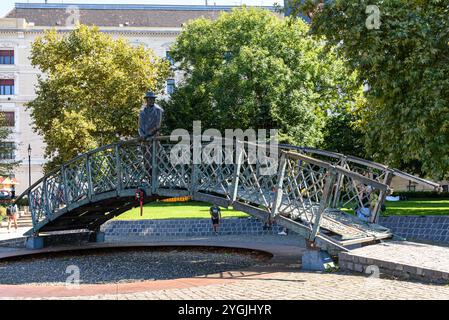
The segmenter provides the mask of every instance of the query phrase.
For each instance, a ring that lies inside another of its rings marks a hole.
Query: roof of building
[[[189,20],[198,18],[202,16],[208,18],[214,19],[218,17],[219,13],[223,11],[229,11],[236,6],[216,6],[194,5],[141,5],[119,4],[86,4],[40,3],[16,3],[15,8],[6,15],[5,18],[22,18],[36,26],[48,27],[55,26],[65,26],[69,20],[78,15],[80,24],[103,26],[101,27],[117,27],[121,26],[134,27],[180,27]],[[274,11],[274,7],[265,7],[263,8]]]

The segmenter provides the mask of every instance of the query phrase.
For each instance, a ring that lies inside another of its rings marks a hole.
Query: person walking
[[[215,235],[218,235],[219,227],[221,216],[221,211],[219,207],[215,205],[210,208],[210,212],[213,228]]]
[[[161,128],[162,120],[163,115],[164,111],[159,105],[155,104],[156,98],[155,94],[150,91],[146,93],[145,98],[146,103],[145,104],[140,112],[139,119],[139,136],[142,138],[150,138],[156,136],[159,132]]]
[[[17,205],[10,205],[12,206],[8,206],[6,210],[8,219],[8,224],[7,229],[9,234],[10,231],[11,223],[14,223],[14,227],[16,232],[18,231],[18,226],[17,222],[18,218],[18,210]]]

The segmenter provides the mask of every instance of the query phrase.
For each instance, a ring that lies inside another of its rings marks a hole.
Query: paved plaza
[[[0,241],[3,241],[15,239],[19,237],[22,237],[24,233],[28,231],[31,228],[27,227],[20,227],[16,230],[15,228],[11,227],[9,231],[7,228],[7,223],[2,221],[0,229]]]
[[[195,285],[187,288],[173,289],[158,289],[128,294],[108,295],[100,295],[84,297],[74,297],[78,299],[149,299],[153,300],[168,299],[209,300],[222,299],[263,300],[267,299],[274,300],[334,300],[359,299],[363,300],[380,299],[393,300],[416,299],[440,299],[449,300],[449,286],[436,286],[400,281],[381,279],[372,279],[361,276],[338,274],[328,274],[304,272],[275,272],[270,273],[233,279],[223,283],[208,285],[201,285],[201,280]]]
[[[114,283],[98,285],[83,284],[78,287],[26,285],[0,285],[0,299],[118,299],[179,300],[241,299],[246,300],[262,299],[285,300],[327,299],[358,299],[362,300],[383,299],[389,300],[398,299],[440,299],[449,300],[449,285],[438,285],[419,282],[398,280],[383,274],[379,277],[342,271],[328,272],[308,272],[300,269],[300,257],[305,250],[304,243],[298,236],[219,236],[217,237],[199,237],[172,239],[158,238],[145,238],[127,239],[132,242],[125,242],[118,239],[107,239],[107,243],[91,245],[100,248],[108,248],[118,246],[162,246],[166,245],[247,247],[274,253],[272,259],[244,269],[187,278],[127,283]],[[1,257],[10,256],[21,251],[0,250]],[[57,251],[59,248],[50,248],[46,251]]]
[[[263,300],[267,299],[278,300],[313,300],[317,299],[330,300],[344,300],[348,299],[361,300],[383,299],[390,300],[419,299],[438,299],[449,300],[449,286],[441,286],[386,279],[374,279],[363,276],[337,273],[329,274],[296,271],[288,272],[251,273],[247,275],[241,275],[241,272],[236,271],[226,275],[213,275],[206,278],[197,278],[170,280],[143,284],[137,288],[142,290],[130,293],[108,294],[99,294],[83,295],[77,294],[77,289],[72,289],[64,296],[45,296],[46,288],[42,288],[41,296],[11,297],[5,296],[1,299],[90,299],[151,300],[213,300],[220,299]],[[116,285],[117,290],[120,290],[120,286]]]

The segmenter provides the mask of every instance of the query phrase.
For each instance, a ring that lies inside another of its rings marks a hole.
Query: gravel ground
[[[75,254],[56,254],[49,256],[37,258],[29,258],[13,261],[0,262],[0,284],[58,285],[65,284],[66,279],[73,273],[66,273],[68,266],[79,266],[81,284],[93,284],[172,279],[199,276],[250,267],[259,263],[267,258],[255,252],[238,252],[234,250],[216,250],[212,252],[208,250],[193,249],[187,250],[183,249],[147,250],[134,249],[123,251],[79,253]]]

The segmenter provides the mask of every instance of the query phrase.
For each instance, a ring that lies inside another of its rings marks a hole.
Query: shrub
[[[424,191],[408,191],[406,192],[395,192],[394,191],[393,196],[400,196],[401,198],[410,199],[449,199],[449,192]]]

